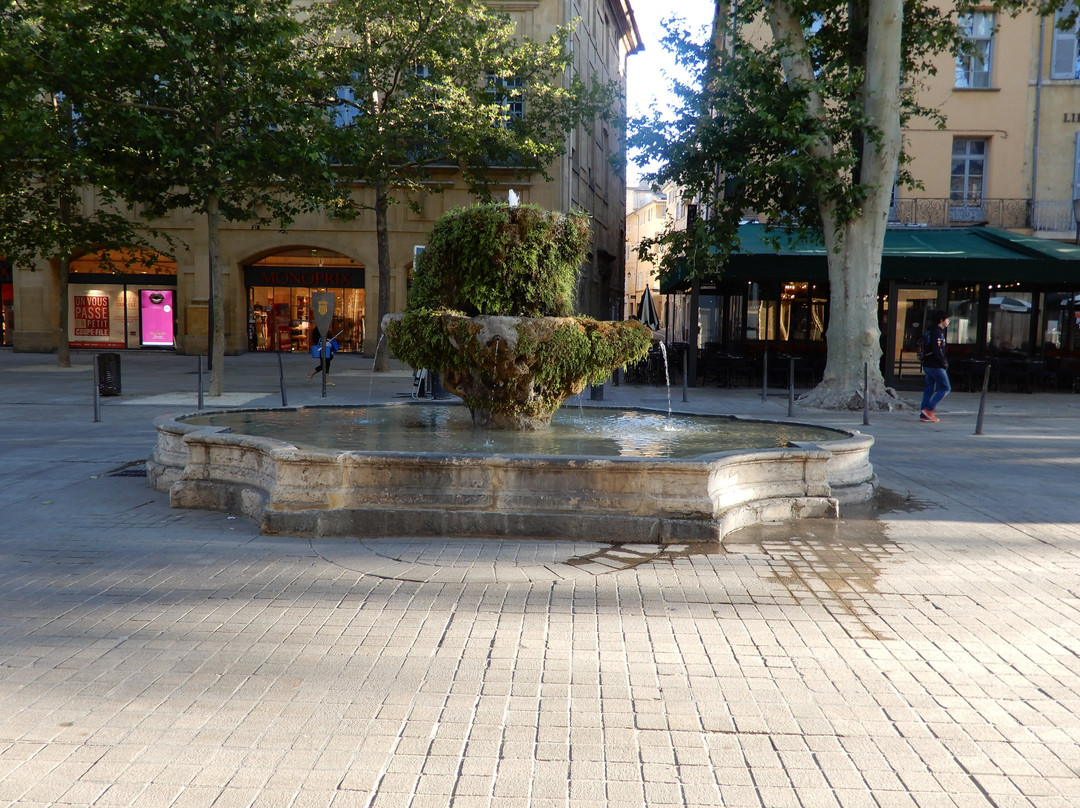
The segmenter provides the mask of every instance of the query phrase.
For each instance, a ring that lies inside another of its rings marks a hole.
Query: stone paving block
[[[13,470],[0,468],[0,504],[6,517],[0,551],[17,562],[0,571],[0,801],[57,769],[72,795],[99,793],[99,805],[205,805],[249,797],[252,805],[294,798],[293,805],[445,805],[557,806],[670,804],[756,808],[780,806],[979,806],[1054,808],[1080,803],[1075,753],[1080,737],[1075,600],[1080,574],[1072,549],[1080,537],[1072,507],[1080,413],[1028,414],[991,440],[943,430],[935,458],[954,485],[945,498],[909,475],[927,447],[911,445],[908,422],[875,415],[880,479],[923,510],[880,510],[874,517],[744,528],[717,550],[648,560],[618,571],[602,564],[562,576],[559,564],[581,552],[570,543],[379,541],[377,549],[340,541],[327,556],[303,539],[259,536],[253,525],[218,514],[170,511],[160,496],[131,480],[84,474],[107,470],[110,451],[81,424],[48,425],[64,442],[38,441],[55,492],[48,522]],[[971,470],[991,463],[1018,464],[1006,497]],[[128,406],[112,437],[147,435]],[[604,555],[626,566],[655,549],[638,546]],[[68,449],[90,439],[97,459],[84,466]],[[4,404],[0,421],[14,413],[33,429],[33,416]],[[0,378],[17,355],[0,353]],[[1047,459],[1048,446],[1062,446],[1061,458]]]

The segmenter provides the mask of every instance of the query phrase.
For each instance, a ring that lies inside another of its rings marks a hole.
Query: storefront
[[[365,271],[363,267],[352,263],[347,264],[338,256],[339,265],[333,265],[333,256],[316,256],[311,266],[282,264],[270,259],[243,268],[249,303],[249,350],[307,351],[311,345],[314,322],[310,306],[313,292],[332,292],[335,296],[335,309],[331,337],[336,336],[343,351],[361,351],[365,332]]]
[[[104,349],[173,349],[175,345],[176,323],[176,264],[170,259],[162,255],[152,264],[131,261],[120,253],[103,259],[95,253],[72,262],[68,293],[69,315],[68,335],[70,347]],[[116,271],[103,271],[110,267]]]
[[[948,335],[950,354],[958,359],[1014,356],[1049,358],[1080,355],[1080,247],[985,227],[891,229],[887,232],[878,299],[883,358],[882,371],[888,384],[921,376],[914,345],[926,329],[926,314],[931,307],[948,311],[951,318]],[[777,252],[764,240],[761,225],[748,225],[741,230],[743,253],[733,255],[721,279],[701,281],[695,297],[687,280],[673,279],[661,286],[666,299],[669,342],[691,342],[693,322],[698,324],[698,346],[704,351],[732,353],[772,349],[803,358],[818,376],[823,369],[828,318],[828,271],[824,247],[792,244]]]

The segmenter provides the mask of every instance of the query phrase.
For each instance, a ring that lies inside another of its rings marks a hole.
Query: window
[[[994,23],[994,15],[990,12],[974,12],[961,15],[958,22],[961,34],[968,44],[964,53],[957,58],[955,86],[959,88],[990,88],[990,72]]]
[[[1075,20],[1070,28],[1063,30],[1059,29],[1059,24],[1073,14],[1077,13],[1075,2],[1069,2],[1065,7],[1055,13],[1050,71],[1050,79],[1071,79],[1080,78],[1080,47],[1078,47],[1078,33],[1080,33],[1080,17]]]
[[[524,82],[517,77],[505,78],[499,77],[489,72],[487,76],[487,88],[494,98],[505,110],[504,125],[515,119],[523,119],[525,110],[524,91]]]
[[[958,138],[953,141],[950,184],[950,219],[955,220],[964,216],[957,211],[964,209],[980,209],[983,203],[988,143],[987,139],[976,139]]]
[[[332,108],[333,124],[338,127],[348,127],[353,125],[355,119],[360,113],[359,106],[356,102],[353,86],[340,86],[335,89],[337,103]]]

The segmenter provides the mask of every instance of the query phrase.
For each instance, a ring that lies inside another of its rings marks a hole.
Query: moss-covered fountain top
[[[453,209],[435,223],[427,247],[419,257],[405,314],[388,318],[384,326],[391,352],[409,366],[439,371],[444,388],[463,399],[477,425],[531,430],[546,425],[564,400],[607,378],[615,368],[645,356],[652,338],[651,330],[636,321],[606,322],[573,315],[577,278],[590,243],[590,221],[585,213],[555,213],[530,205],[489,204]]]

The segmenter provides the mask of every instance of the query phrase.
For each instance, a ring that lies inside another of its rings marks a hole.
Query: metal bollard
[[[788,412],[788,417],[794,417],[795,388],[795,360],[793,356],[789,361]]]
[[[687,345],[683,350],[683,362],[682,385],[682,402],[685,403],[688,401],[688,386],[689,364],[689,348]]]
[[[768,378],[768,350],[766,349],[763,353],[763,363],[762,386],[761,399],[764,404],[767,400]]]
[[[870,425],[869,414],[869,363],[864,363],[864,386],[863,409],[863,425]]]
[[[94,368],[93,379],[93,405],[94,413],[93,422],[101,422],[100,392],[99,388],[100,378],[100,355],[95,354],[93,368]]]
[[[283,407],[288,407],[285,381],[284,376],[282,360],[280,351],[276,352],[279,368],[279,384],[282,406]]]
[[[320,357],[321,367],[321,398],[327,398],[327,385],[328,363],[327,357],[328,353],[328,339],[324,333],[322,341]]]
[[[984,371],[984,376],[977,419],[975,435],[983,435],[983,421],[990,374],[990,367],[988,363]]]

